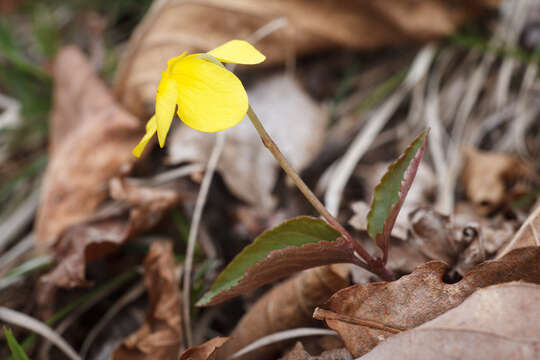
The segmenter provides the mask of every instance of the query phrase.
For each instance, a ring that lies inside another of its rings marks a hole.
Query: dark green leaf
[[[386,261],[388,250],[388,243],[395,221],[416,174],[417,169],[420,163],[425,147],[428,130],[425,130],[415,139],[398,159],[390,165],[387,171],[374,191],[373,199],[370,210],[367,216],[367,229],[369,234],[376,242],[383,252],[383,260]]]
[[[308,217],[299,217],[287,221],[276,227],[263,233],[250,245],[234,258],[213,284],[211,288],[197,304],[199,306],[213,305],[254,289],[260,286],[304,269],[334,263],[353,262],[353,250],[350,244],[340,237],[340,233],[320,219]]]

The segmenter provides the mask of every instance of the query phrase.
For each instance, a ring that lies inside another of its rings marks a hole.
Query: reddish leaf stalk
[[[249,105],[247,114],[258,133],[265,147],[269,150],[286,173],[291,179],[306,198],[325,220],[333,227],[340,232],[344,239],[352,244],[356,253],[363,261],[356,257],[355,258],[354,264],[374,273],[384,280],[389,281],[394,280],[395,276],[390,270],[386,268],[382,260],[373,258],[361,245],[357,239],[353,238],[350,234],[326,208],[301,178],[281,152],[278,147],[263,126],[258,117]]]

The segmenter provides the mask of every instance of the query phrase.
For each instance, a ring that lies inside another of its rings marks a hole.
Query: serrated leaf
[[[11,330],[4,328],[4,333],[13,359],[16,360],[29,360],[28,356],[27,356],[22,347],[17,341],[13,335]]]
[[[274,228],[263,233],[250,245],[244,248],[232,261],[219,276],[210,289],[196,305],[201,306],[214,305],[296,272],[313,267],[335,263],[354,262],[352,245],[341,237],[339,232],[327,224],[323,220],[310,217],[298,217],[287,221]]]
[[[404,200],[412,184],[422,157],[425,147],[427,136],[429,130],[425,130],[416,138],[396,161],[390,165],[387,171],[374,191],[373,200],[367,218],[367,229],[369,234],[376,242],[383,252],[383,261],[386,262],[388,251],[388,243],[391,232]]]

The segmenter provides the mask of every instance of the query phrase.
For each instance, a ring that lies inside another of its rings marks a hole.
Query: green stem
[[[393,280],[394,277],[391,271],[385,268],[384,265],[380,259],[374,259],[360,244],[357,240],[353,238],[350,234],[326,208],[311,190],[304,182],[285,157],[265,129],[250,105],[247,114],[255,128],[259,134],[262,141],[265,146],[272,154],[283,169],[295,184],[305,197],[326,221],[331,226],[341,233],[344,238],[353,245],[355,252],[366,262],[364,263],[359,260],[356,264],[369,270],[386,280]]]

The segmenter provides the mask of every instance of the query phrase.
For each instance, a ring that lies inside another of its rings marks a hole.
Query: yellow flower
[[[241,82],[234,74],[223,67],[220,62],[240,64],[256,64],[265,60],[265,56],[246,41],[232,40],[204,54],[181,55],[169,60],[167,68],[162,74],[162,78],[157,91],[155,113],[146,124],[146,133],[133,151],[134,156],[139,157],[150,139],[157,132],[159,143],[163,148],[176,108],[180,119],[189,126],[197,130],[205,132],[217,132],[231,127],[243,120],[248,108],[248,100],[246,92]]]

